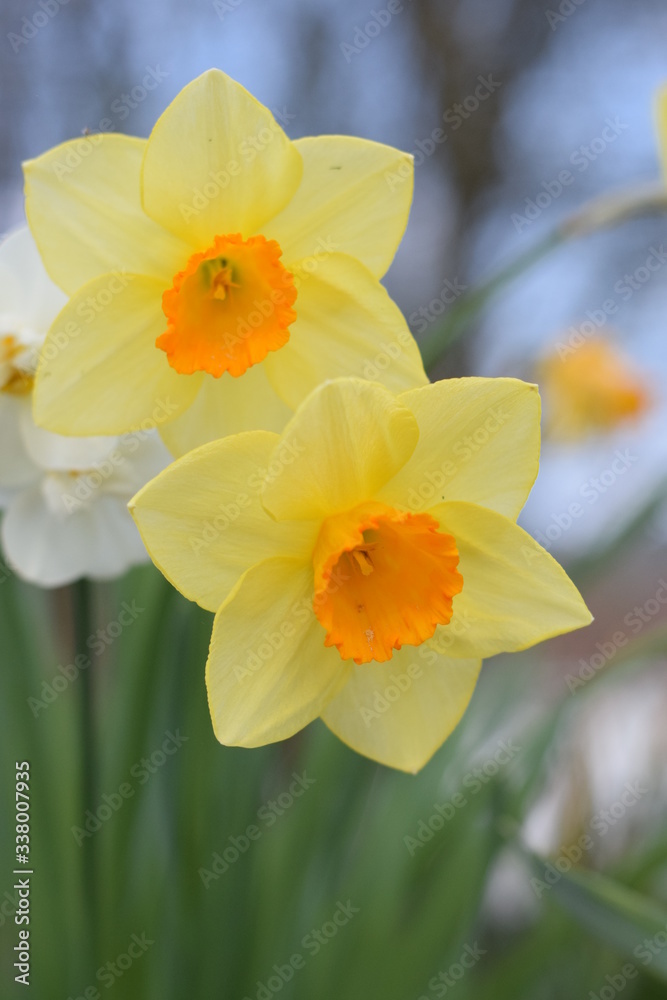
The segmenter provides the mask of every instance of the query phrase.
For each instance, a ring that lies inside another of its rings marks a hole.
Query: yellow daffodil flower
[[[186,597],[216,613],[206,675],[210,709],[217,738],[226,745],[256,746],[289,737],[318,716],[353,749],[390,766],[413,772],[421,768],[457,725],[473,693],[483,657],[519,650],[592,621],[580,594],[555,560],[515,523],[538,469],[540,404],[536,387],[514,379],[452,379],[392,396],[381,384],[343,378],[320,385],[301,405],[281,435],[253,431],[205,445],[176,462],[139,492],[129,506],[155,564]]]
[[[596,337],[574,347],[562,348],[543,361],[539,367],[539,378],[547,404],[547,429],[552,438],[567,441],[581,439],[591,434],[608,432],[627,421],[639,418],[649,408],[649,395],[645,380],[607,338]]]
[[[290,141],[269,110],[223,73],[212,69],[185,87],[159,119],[147,141],[118,134],[97,134],[68,142],[25,164],[26,212],[49,276],[72,297],[49,332],[37,376],[34,413],[38,423],[62,434],[115,434],[133,430],[151,419],[161,422],[164,439],[176,455],[237,430],[281,429],[297,405],[323,378],[347,374],[379,380],[396,392],[427,382],[418,350],[403,317],[378,280],[390,264],[406,226],[412,195],[412,157],[395,149],[354,137],[326,136]],[[400,170],[406,181],[393,191],[386,178]]]

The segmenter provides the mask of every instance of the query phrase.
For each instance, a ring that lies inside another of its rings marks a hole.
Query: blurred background
[[[11,797],[14,757],[44,762],[36,850],[34,990],[40,998],[107,996],[155,998],[382,997],[606,998],[667,996],[667,813],[665,640],[667,636],[667,346],[667,218],[662,210],[540,252],[562,222],[596,196],[662,184],[654,97],[667,78],[667,10],[661,0],[478,0],[309,3],[304,0],[116,1],[4,0],[0,12],[0,228],[4,233],[23,220],[21,161],[110,120],[114,130],[142,136],[184,84],[212,65],[223,69],[270,107],[291,137],[349,132],[415,153],[415,199],[406,237],[385,282],[421,344],[433,343],[474,290],[518,258],[522,268],[469,317],[432,375],[512,375],[542,382],[546,358],[568,367],[578,344],[601,340],[633,375],[644,403],[631,418],[582,426],[575,435],[550,434],[558,410],[573,405],[563,387],[544,378],[545,438],[540,476],[520,522],[568,568],[596,617],[592,627],[528,653],[487,662],[473,704],[458,731],[417,778],[390,773],[339,745],[319,723],[286,745],[247,753],[218,747],[210,730],[202,678],[210,617],[185,605],[148,566],[96,591],[94,614],[105,624],[123,600],[140,598],[149,611],[94,664],[100,792],[116,790],[133,765],[179,727],[190,741],[95,835],[94,874],[104,913],[95,930],[100,967],[126,953],[133,934],[153,942],[104,982],[81,958],[89,884],[71,828],[79,816],[72,789],[80,751],[71,737],[78,695],[75,684],[40,719],[25,711],[26,700],[74,649],[66,593],[37,593],[9,578],[0,587],[3,650],[2,789]],[[14,937],[11,864],[3,861],[0,960],[4,981],[11,983]],[[305,770],[316,782],[280,812],[269,806]],[[240,839],[262,810],[261,837],[245,849]],[[134,691],[130,716],[116,691]]]

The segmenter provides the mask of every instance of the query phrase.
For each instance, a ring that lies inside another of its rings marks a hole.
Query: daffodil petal
[[[667,175],[667,86],[663,85],[658,90],[655,97],[655,107],[654,114],[656,125],[660,158],[663,170],[663,174]]]
[[[209,245],[215,235],[230,233],[253,234],[269,219],[281,211],[298,189],[303,169],[300,153],[276,122],[271,112],[239,84],[215,68],[201,75],[182,90],[158,120],[148,140],[143,165],[143,204],[149,215],[172,232],[200,249]]]
[[[83,436],[117,434],[158,425],[182,412],[194,399],[201,383],[201,375],[181,376],[170,367],[164,353],[155,347],[155,339],[164,330],[165,320],[160,307],[162,286],[157,279],[139,275],[120,276],[107,274],[91,281],[74,295],[57,318],[48,335],[42,350],[34,391],[34,415],[37,423],[57,433]]]
[[[174,274],[181,270],[192,251],[189,246],[154,222],[143,210],[140,197],[141,163],[147,141],[123,135],[104,133],[67,142],[24,164],[27,218],[47,271],[56,284],[71,294],[87,282],[109,272],[146,274],[162,278],[169,287]]]
[[[373,498],[378,490],[410,457],[418,440],[418,425],[410,411],[398,405],[392,395],[380,385],[356,379],[339,379],[321,385],[308,397],[287,426],[272,456],[272,462],[277,472],[264,488],[262,499],[267,510],[278,519],[289,518],[317,519]]]
[[[540,440],[540,401],[537,386],[509,378],[461,378],[448,379],[402,394],[397,401],[411,410],[419,423],[420,439],[411,459],[381,493],[378,499],[423,511],[438,502],[460,500],[481,504],[515,519],[525,503],[538,472]]]
[[[412,773],[419,771],[454,730],[471,700],[481,666],[481,660],[449,658],[423,646],[417,648],[405,646],[386,663],[371,663],[353,667],[352,676],[340,693],[330,702],[322,714],[323,721],[342,740],[359,753],[388,766]]]
[[[413,156],[389,146],[350,136],[328,135],[298,139],[294,144],[303,157],[303,179],[294,197],[278,216],[267,224],[264,234],[280,243],[286,264],[306,258],[315,262],[335,251],[351,255],[362,261],[376,277],[381,277],[389,267],[406,228],[413,194],[414,173]]]
[[[192,405],[179,416],[160,428],[161,436],[174,456],[178,457],[205,443],[233,434],[251,430],[281,431],[293,413],[278,396],[267,378],[264,364],[255,364],[240,377],[234,378],[226,373],[219,379],[204,374],[201,387]]]
[[[171,583],[189,599],[212,611],[218,609],[242,574],[253,565],[267,558],[282,555],[308,560],[314,545],[319,525],[306,522],[276,522],[269,517],[260,502],[260,491],[271,453],[279,440],[278,435],[262,431],[254,431],[229,437],[198,448],[170,466],[142,489],[130,503],[130,508],[152,559]]]
[[[217,739],[226,745],[259,746],[291,736],[317,717],[347,679],[350,669],[334,649],[324,647],[324,633],[312,610],[313,576],[311,567],[293,559],[269,559],[249,569],[216,616],[206,670],[209,706]]]
[[[439,521],[442,530],[454,536],[460,558],[458,569],[463,578],[463,590],[453,598],[453,616],[449,624],[438,628],[430,644],[441,652],[456,657],[490,656],[524,649],[554,636],[588,625],[592,617],[578,591],[561,566],[526,532],[507,517],[474,504],[451,502],[431,508],[428,512]]]
[[[350,376],[382,382],[395,394],[427,383],[419,350],[401,312],[375,277],[358,260],[343,254],[334,254],[321,261],[310,274],[301,264],[293,270],[298,282],[297,320],[290,328],[290,340],[279,350],[268,355],[264,362],[269,378],[282,398],[293,409],[322,381],[331,376]]]

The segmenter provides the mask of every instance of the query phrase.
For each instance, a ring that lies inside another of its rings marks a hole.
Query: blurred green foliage
[[[32,865],[31,932],[33,995],[46,998],[115,995],[146,1000],[193,998],[324,998],[412,1000],[445,996],[523,1000],[614,995],[622,989],[627,999],[665,996],[667,956],[667,910],[658,900],[666,894],[667,842],[658,815],[602,875],[586,870],[601,863],[595,851],[583,851],[579,866],[553,864],[530,855],[521,841],[525,823],[558,764],[558,747],[581,704],[628,666],[640,671],[652,647],[645,642],[587,685],[586,694],[543,697],[541,667],[527,654],[488,663],[471,708],[455,733],[425,769],[415,777],[392,772],[354,754],[318,722],[289,742],[252,751],[222,747],[214,740],[206,702],[203,671],[212,616],[185,602],[152,567],[141,567],[114,585],[84,585],[50,594],[32,590],[9,578],[1,586],[0,637],[6,663],[2,675],[2,827],[2,976],[11,983],[17,930],[11,917],[14,759],[31,761]],[[78,643],[91,662],[47,705],[43,689],[72,661]],[[116,638],[108,634],[123,602],[142,610]],[[86,808],[104,817],[92,836],[83,834]],[[81,604],[81,586],[89,589],[89,610]],[[528,720],[520,708],[537,704]],[[79,720],[90,712],[88,731]],[[511,752],[497,753],[502,740]]]

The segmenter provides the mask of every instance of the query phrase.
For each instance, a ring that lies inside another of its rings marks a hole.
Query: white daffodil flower
[[[5,509],[0,532],[6,560],[21,578],[45,587],[61,586],[79,578],[107,579],[121,575],[131,566],[149,560],[126,506],[130,497],[169,462],[169,454],[154,430],[148,428],[122,437],[65,438],[36,427],[32,418],[32,390],[40,347],[53,320],[67,299],[48,277],[27,227],[15,231],[0,246],[0,482],[0,507]]]

